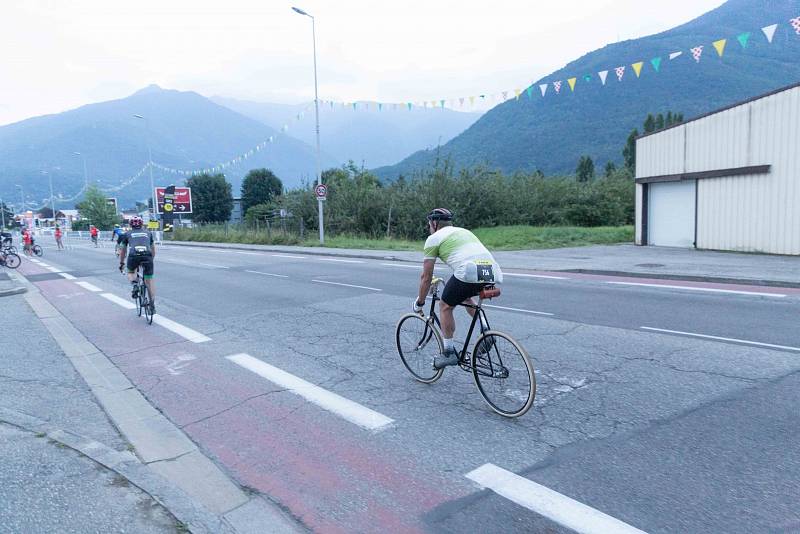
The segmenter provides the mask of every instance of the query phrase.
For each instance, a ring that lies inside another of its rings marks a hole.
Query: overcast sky
[[[153,82],[167,88],[270,102],[296,103],[313,99],[313,81],[310,19],[295,14],[289,7],[298,5],[316,17],[320,98],[342,101],[367,100],[394,102],[446,99],[524,87],[571,60],[608,43],[660,32],[692,19],[722,4],[722,0],[444,0],[411,0],[388,2],[377,0],[296,0],[296,4],[279,0],[142,0],[123,2],[111,0],[5,0],[0,21],[0,125],[33,116],[62,111],[88,103],[123,97]]]

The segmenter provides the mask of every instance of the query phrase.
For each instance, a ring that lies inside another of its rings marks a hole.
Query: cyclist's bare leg
[[[148,290],[151,302],[154,302],[155,299],[154,280],[153,278],[145,278],[144,282]]]
[[[446,303],[442,300],[440,300],[439,305],[441,325],[442,325],[442,330],[444,337],[449,339],[453,337],[456,329],[455,320],[453,314],[454,307]],[[469,305],[475,305],[473,298],[469,298],[464,300],[462,304]],[[467,307],[466,310],[470,316],[474,316],[475,312],[475,309]]]

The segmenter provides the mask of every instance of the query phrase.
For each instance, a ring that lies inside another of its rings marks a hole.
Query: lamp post
[[[21,204],[21,220],[25,222],[25,208],[24,193],[23,186],[18,184],[15,184],[16,187],[19,188],[20,192]]]
[[[84,185],[84,189],[88,188],[88,181],[87,164],[85,155],[80,152],[76,151],[72,153],[74,154],[73,155],[81,156],[81,157],[83,161],[84,179],[85,184]]]
[[[6,224],[5,219],[5,211],[6,207],[1,197],[0,198],[0,219],[2,220],[0,228],[5,229]]]
[[[152,214],[153,220],[157,220],[157,209],[153,173],[153,165],[150,141],[150,137],[149,120],[145,117],[139,114],[134,114],[133,117],[145,121],[145,127],[146,141],[148,152],[148,162],[150,181],[150,188],[152,207]]]
[[[301,15],[309,17],[312,21],[312,34],[313,54],[314,76],[315,102],[316,132],[316,159],[317,185],[321,185],[321,163],[320,140],[319,113],[318,87],[316,54],[315,21],[314,17],[298,7],[292,7],[292,10]],[[323,200],[318,197],[319,236],[320,240],[320,244],[324,244],[324,230],[323,207]]]
[[[48,176],[50,192],[50,198],[52,215],[54,226],[56,219],[54,202],[53,188],[52,181],[52,175],[47,171],[42,170],[41,173]]]

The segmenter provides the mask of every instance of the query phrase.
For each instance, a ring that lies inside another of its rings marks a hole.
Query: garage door
[[[650,245],[684,247],[694,247],[696,181],[692,180],[673,182],[653,183],[649,184],[648,213],[648,241]]]

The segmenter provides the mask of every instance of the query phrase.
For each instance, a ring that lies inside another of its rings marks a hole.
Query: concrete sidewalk
[[[538,250],[502,251],[493,252],[503,269],[583,273],[728,283],[800,287],[800,257],[706,251],[678,248],[652,247],[641,247],[628,244]],[[420,243],[420,252],[403,251],[260,245],[166,241],[165,246],[189,246],[241,250],[253,250],[315,255],[336,256],[394,261],[420,262],[422,257]]]

